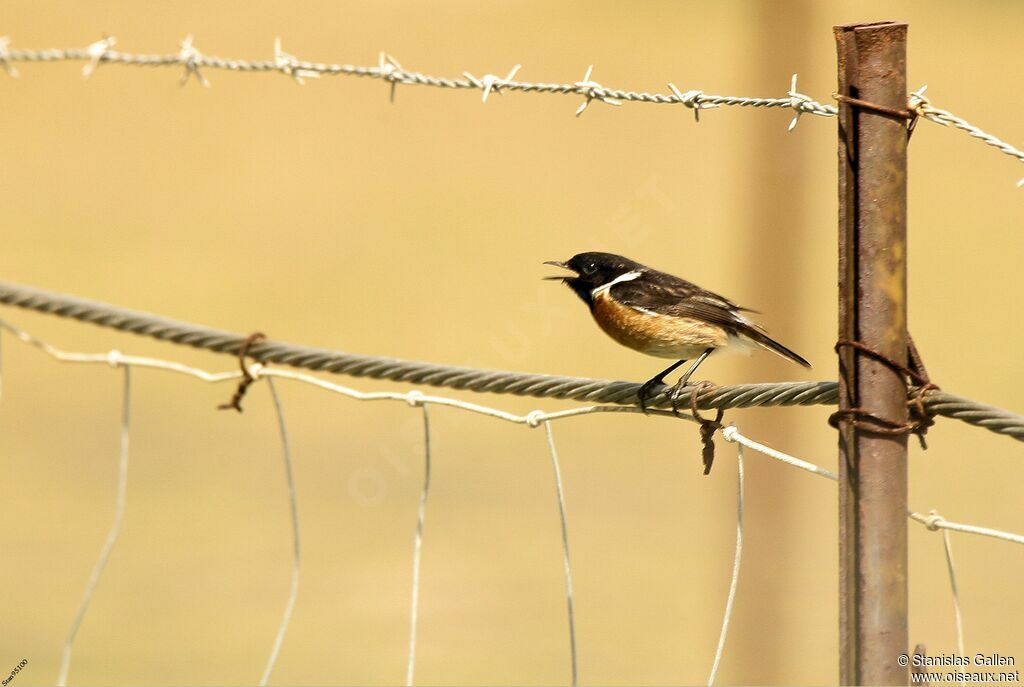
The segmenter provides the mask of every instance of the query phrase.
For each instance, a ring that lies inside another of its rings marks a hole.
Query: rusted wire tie
[[[693,417],[700,423],[699,434],[702,444],[702,459],[704,468],[703,475],[709,475],[713,464],[715,448],[713,438],[715,432],[724,428],[722,421],[724,414],[724,408],[718,407],[714,421],[704,417],[698,411],[697,398],[704,389],[716,387],[713,383],[708,381],[701,381],[693,387],[690,397],[690,407]]]
[[[837,93],[833,93],[833,98],[838,101],[859,108],[873,111],[877,113],[899,119],[909,120],[913,120],[917,118],[917,113],[910,109],[902,109],[885,106]]]
[[[218,405],[217,410],[236,409],[240,414],[243,410],[241,403],[250,385],[256,381],[256,376],[246,364],[246,357],[253,346],[257,343],[266,339],[266,335],[261,332],[254,332],[247,337],[243,342],[239,350],[238,355],[240,368],[243,375],[234,394],[228,403]]]
[[[859,341],[838,340],[834,348],[838,354],[843,347],[853,348],[871,357],[903,375],[909,398],[907,402],[912,416],[908,422],[899,422],[878,416],[861,407],[856,407],[838,410],[830,415],[828,421],[831,426],[838,429],[841,421],[845,420],[851,423],[855,428],[877,434],[897,436],[913,433],[917,436],[923,450],[928,448],[925,437],[928,430],[934,423],[934,414],[928,411],[924,403],[924,397],[928,391],[941,389],[938,385],[931,382],[912,338],[908,338],[908,356],[913,367],[909,367],[900,363]],[[911,396],[910,381],[917,383],[917,388]],[[872,423],[866,426],[860,422]]]
[[[851,106],[871,111],[890,117],[907,121],[908,140],[911,137],[920,118],[920,114],[916,108],[911,105],[909,99],[907,109],[892,108],[849,96],[837,93],[833,93],[833,98],[841,103],[845,103]]]

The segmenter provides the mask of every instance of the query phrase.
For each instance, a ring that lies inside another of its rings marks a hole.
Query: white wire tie
[[[585,100],[577,109],[575,114],[578,118],[587,108],[592,100],[596,99],[610,105],[617,106],[621,106],[621,101],[600,92],[605,90],[598,82],[592,80],[591,76],[593,69],[593,65],[589,65],[584,76],[582,81],[575,82],[574,85],[581,95],[585,96]]]
[[[83,78],[89,78],[98,66],[101,61],[116,43],[116,38],[111,36],[107,36],[102,39],[91,44],[84,50],[89,57],[89,62],[82,67],[82,72]]]
[[[196,79],[203,87],[208,88],[210,84],[200,71],[198,66],[202,63],[203,57],[201,53],[193,44],[193,35],[189,34],[180,43],[180,49],[178,59],[180,63],[184,66],[185,72],[180,81],[180,85],[184,86],[187,82],[190,75],[195,75]]]
[[[246,366],[250,377],[255,381],[260,379],[261,373],[265,366],[261,363],[255,361]]]
[[[730,425],[722,429],[721,434],[722,438],[728,442],[734,443],[738,440],[737,438],[738,430],[735,425]]]
[[[947,521],[933,509],[929,513],[924,523],[927,528],[931,531],[937,531],[940,529],[939,525]]]
[[[508,73],[506,77],[502,78],[493,74],[487,74],[478,79],[469,72],[463,72],[463,75],[476,87],[482,90],[482,102],[486,102],[489,96],[492,91],[500,95],[501,93],[500,89],[511,81],[520,69],[522,65],[516,64]]]
[[[382,78],[390,83],[390,102],[394,102],[397,85],[400,83],[411,83],[404,73],[402,66],[396,61],[394,57],[383,51],[379,53],[379,61],[377,72]]]
[[[813,102],[812,98],[797,91],[797,74],[792,75],[790,91],[786,94],[790,97],[790,107],[796,112],[788,127],[788,131],[794,130],[797,125],[801,115],[807,110],[805,104]]]
[[[9,36],[0,36],[0,62],[8,75],[13,78],[18,78],[19,74],[17,70],[9,60],[9,52],[8,48],[10,41]]]
[[[116,369],[122,364],[123,358],[123,354],[119,350],[113,349],[115,350],[110,350],[107,354],[107,362],[111,367]]]
[[[279,71],[295,80],[300,85],[304,85],[304,78],[318,78],[321,76],[319,72],[312,70],[299,67],[300,62],[296,57],[283,51],[281,45],[281,39],[276,37],[274,43],[274,59],[275,65]]]
[[[546,413],[540,410],[533,410],[526,415],[526,424],[532,428],[536,428],[540,426],[542,422],[546,420]]]
[[[705,95],[703,91],[694,89],[682,93],[673,83],[669,82],[668,85],[679,101],[680,103],[693,110],[695,121],[699,123],[699,118],[700,110],[705,109],[712,109],[721,105],[701,102],[701,98]]]
[[[408,404],[412,407],[421,407],[424,403],[424,394],[418,390],[412,390],[406,394],[405,399]]]
[[[930,105],[930,100],[924,94],[928,87],[927,84],[912,92],[908,100],[908,109],[916,113],[920,116],[922,114],[921,110],[922,106]]]

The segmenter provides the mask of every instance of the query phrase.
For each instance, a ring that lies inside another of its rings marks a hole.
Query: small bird
[[[543,263],[572,271],[576,276],[552,276],[544,279],[563,281],[587,304],[595,320],[602,330],[618,343],[651,356],[678,359],[673,364],[642,385],[638,393],[641,408],[646,412],[646,402],[655,386],[664,383],[664,377],[689,360],[695,360],[672,389],[671,396],[674,408],[679,393],[696,369],[712,352],[726,347],[763,348],[806,367],[811,367],[807,360],[768,336],[763,328],[746,317],[743,312],[756,312],[673,275],[655,270],[619,255],[599,252],[588,252],[575,255],[566,262],[550,261]]]

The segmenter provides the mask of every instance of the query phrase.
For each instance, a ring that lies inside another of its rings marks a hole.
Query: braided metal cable
[[[347,353],[274,341],[264,341],[253,346],[247,354],[254,360],[331,373],[478,392],[577,400],[592,403],[636,405],[640,383],[449,366],[433,363]],[[238,355],[246,336],[7,282],[0,282],[0,303],[42,312],[215,352]],[[766,406],[790,406],[835,405],[838,398],[838,384],[831,381],[747,384],[710,388],[699,393],[697,406],[702,409]],[[924,396],[924,405],[929,412],[963,421],[1024,441],[1024,417],[945,392],[931,391]],[[646,404],[651,407],[667,409],[672,405],[665,387]]]

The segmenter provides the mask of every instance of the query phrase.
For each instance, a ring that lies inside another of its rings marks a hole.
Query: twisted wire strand
[[[293,77],[298,73],[307,76],[358,76],[385,80],[394,84],[417,85],[454,89],[504,90],[581,96],[608,102],[612,100],[661,104],[682,104],[693,109],[728,106],[778,108],[790,108],[797,112],[821,116],[835,116],[838,109],[834,106],[817,102],[805,96],[769,97],[747,97],[706,94],[700,91],[691,91],[684,94],[662,94],[607,88],[587,78],[576,83],[548,83],[515,81],[509,78],[444,78],[404,69],[391,57],[383,53],[379,66],[361,66],[348,64],[305,61],[279,52],[274,60],[252,60],[230,59],[199,53],[188,40],[188,49],[175,54],[141,54],[105,49],[102,41],[87,48],[55,49],[27,49],[5,48],[0,52],[0,61],[6,63],[27,62],[85,61],[95,64],[119,64],[129,66],[152,67],[180,66],[192,71],[202,68],[218,69],[239,72],[282,72]]]
[[[911,107],[915,109],[919,115],[935,123],[945,126],[952,126],[963,131],[972,137],[976,138],[1008,155],[1024,162],[1024,152],[997,137],[986,132],[972,124],[948,111],[930,105],[919,92],[911,95]]]
[[[247,354],[257,361],[338,374],[486,393],[564,399],[595,403],[637,406],[640,383],[450,366],[427,362],[354,354],[268,340],[257,344]],[[0,303],[77,320],[174,343],[216,352],[237,355],[247,336],[7,282],[0,282]],[[837,403],[839,385],[831,381],[810,381],[734,385],[705,389],[698,394],[697,405],[700,409],[725,409],[761,406],[794,406],[833,405]],[[1024,417],[943,391],[929,391],[923,399],[929,413],[960,420],[1024,442]],[[667,386],[646,403],[653,408],[670,409],[672,405]]]
[[[280,41],[275,42],[273,59],[257,60],[232,59],[203,54],[193,44],[191,35],[182,41],[179,53],[161,54],[143,54],[112,50],[117,40],[107,37],[84,48],[54,49],[22,49],[9,47],[9,37],[0,37],[0,63],[11,76],[17,76],[14,62],[86,61],[83,75],[90,76],[99,65],[106,64],[146,67],[181,67],[186,69],[183,84],[192,73],[203,86],[209,85],[199,69],[215,69],[239,72],[279,72],[302,84],[304,77],[337,76],[353,76],[384,80],[390,84],[392,100],[398,85],[415,85],[454,89],[475,89],[483,91],[483,101],[492,92],[511,91],[568,95],[586,98],[576,113],[581,114],[594,99],[617,106],[624,102],[681,105],[693,110],[698,119],[700,110],[723,106],[791,109],[796,114],[790,125],[791,130],[802,114],[830,117],[838,114],[837,106],[819,102],[797,91],[795,74],[786,97],[748,97],[709,94],[697,89],[682,92],[669,82],[672,93],[655,93],[608,88],[591,79],[592,66],[581,81],[570,83],[525,82],[513,80],[519,64],[504,78],[489,74],[478,78],[464,71],[465,78],[445,78],[405,69],[393,57],[382,52],[377,67],[301,60],[281,50]],[[951,113],[931,105],[922,88],[909,95],[908,107],[925,119],[944,126],[952,126],[1024,163],[1023,151]]]

